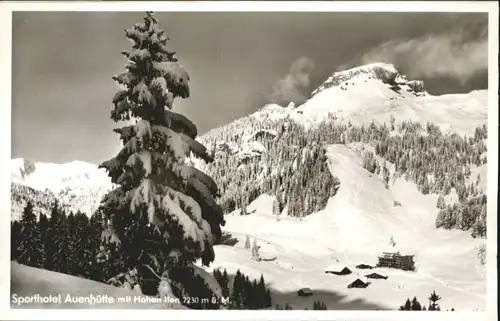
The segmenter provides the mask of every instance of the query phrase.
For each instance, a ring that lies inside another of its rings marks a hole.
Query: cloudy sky
[[[424,79],[428,91],[433,94],[464,92],[487,88],[487,14],[389,13],[179,13],[172,13],[156,13],[160,25],[171,39],[170,45],[191,77],[191,95],[189,99],[175,101],[174,110],[183,113],[195,122],[201,133],[254,111],[271,101],[286,104],[290,101],[301,102],[334,71],[376,61],[390,62],[411,79]],[[125,61],[120,52],[131,47],[123,30],[142,20],[142,13],[80,12],[76,13],[52,12],[18,12],[13,14],[13,61],[12,158],[23,157],[37,161],[61,163],[76,160],[99,163],[112,157],[118,149],[118,139],[111,129],[117,126],[110,120],[111,98],[118,89],[110,77],[124,70]]]

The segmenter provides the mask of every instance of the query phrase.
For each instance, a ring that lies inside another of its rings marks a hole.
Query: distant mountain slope
[[[79,210],[84,213],[91,214],[97,207],[101,199],[107,191],[111,189],[112,185],[105,171],[97,168],[95,165],[79,161],[75,161],[70,163],[58,164],[35,162],[20,158],[11,160],[11,195],[12,205],[11,218],[18,218],[27,201],[32,201],[36,209],[44,214],[48,214],[50,205],[57,199],[65,209],[75,212]]]
[[[85,188],[90,189],[104,187],[110,187],[109,179],[105,171],[96,167],[95,165],[84,162],[78,161],[62,164],[45,163],[37,162],[35,163],[21,158],[11,160],[11,176],[14,183],[24,184],[36,189],[43,190],[47,189],[55,193],[66,190],[78,188]]]

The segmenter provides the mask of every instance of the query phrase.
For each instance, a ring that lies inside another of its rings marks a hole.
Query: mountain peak
[[[364,65],[341,71],[334,72],[325,82],[312,92],[312,96],[313,96],[326,89],[335,86],[343,85],[352,80],[359,80],[376,79],[388,84],[394,84],[399,75],[398,71],[393,64],[378,62]]]
[[[12,170],[10,171],[13,171],[19,174],[23,179],[27,176],[28,176],[36,170],[36,167],[34,162],[30,160],[23,158],[17,158],[11,160],[11,164]]]

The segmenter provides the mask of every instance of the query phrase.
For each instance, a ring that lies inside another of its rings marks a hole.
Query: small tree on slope
[[[141,23],[126,31],[126,37],[133,42],[132,50],[121,52],[129,61],[124,72],[112,78],[124,87],[113,98],[114,107],[110,116],[115,122],[135,120],[135,124],[122,127],[114,130],[119,134],[124,146],[117,156],[99,165],[106,169],[113,183],[119,186],[106,195],[101,205],[102,211],[109,223],[104,234],[105,239],[120,246],[122,254],[127,252],[128,269],[137,268],[141,288],[145,294],[154,294],[154,286],[143,286],[147,279],[157,279],[166,272],[173,279],[192,271],[191,263],[201,258],[202,264],[207,265],[214,260],[213,242],[221,236],[221,227],[224,223],[222,210],[215,202],[214,198],[217,194],[217,187],[214,181],[202,172],[184,162],[192,154],[209,162],[213,160],[207,153],[205,147],[196,141],[197,127],[184,116],[170,111],[176,97],[185,98],[189,96],[188,75],[178,62],[174,52],[167,50],[168,37],[158,27],[154,15],[148,12]],[[187,272],[179,274],[179,269]]]
[[[440,307],[437,301],[441,300],[441,296],[437,295],[435,291],[433,291],[430,296],[429,299],[429,306],[428,310],[431,311],[440,311]]]
[[[252,251],[252,259],[257,261],[261,261],[260,260],[259,250],[260,246],[258,246],[257,241],[255,238],[254,240],[251,251]]]

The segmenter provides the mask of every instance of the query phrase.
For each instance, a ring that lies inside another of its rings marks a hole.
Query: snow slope
[[[54,193],[58,193],[62,190],[71,189],[98,188],[111,186],[110,180],[105,171],[97,168],[94,164],[78,161],[62,164],[45,163],[37,162],[33,163],[21,158],[11,160],[11,176],[14,183],[24,184],[36,189],[43,190],[48,189]],[[29,167],[33,168],[30,172],[25,170]]]
[[[11,308],[32,309],[83,309],[87,308],[98,309],[184,309],[185,307],[180,304],[174,302],[174,300],[166,299],[164,303],[157,303],[148,299],[148,297],[123,288],[119,288],[96,282],[46,270],[25,266],[13,262],[11,265]],[[61,299],[62,303],[38,303],[36,302],[28,304],[17,304],[13,297],[14,293],[19,298],[26,297],[38,294],[42,297],[55,296],[61,295]],[[68,294],[73,298],[81,298],[100,297],[101,301],[105,296],[115,298],[114,304],[107,299],[106,303],[99,304],[79,303],[63,303]],[[131,297],[131,302],[123,303],[117,302],[120,297],[122,298]]]
[[[262,272],[273,294],[273,303],[283,306],[287,302],[295,308],[312,308],[313,302],[319,299],[325,302],[329,309],[397,309],[409,297],[417,296],[423,304],[428,305],[427,297],[434,290],[444,298],[440,301],[442,309],[471,310],[485,308],[486,288],[485,273],[476,256],[476,247],[486,241],[472,239],[468,233],[435,229],[434,223],[437,213],[435,196],[423,196],[414,184],[397,179],[387,191],[381,179],[362,168],[360,156],[346,146],[335,145],[328,148],[330,166],[343,182],[337,194],[323,211],[311,215],[300,221],[286,217],[278,222],[272,214],[272,197],[263,194],[247,208],[251,211],[257,209],[253,215],[241,216],[236,212],[227,216],[224,230],[240,241],[234,246],[220,245],[216,247],[216,260],[211,268],[226,268],[231,275],[238,269],[253,278],[258,278]],[[356,270],[355,266],[362,263],[376,265],[379,252],[398,250],[403,254],[415,254],[417,272],[411,272],[381,268],[373,270]],[[390,277],[386,280],[375,280],[365,289],[346,289],[349,283],[371,272],[378,272]],[[270,261],[252,261],[250,251],[243,248],[246,235],[258,241],[261,257]],[[338,276],[324,273],[325,269],[334,264],[346,265],[354,272],[350,275]],[[310,287],[316,294],[307,298],[298,297],[296,293],[302,287]],[[403,207],[393,207],[393,200],[401,202]],[[394,248],[389,245],[391,235],[396,243]]]

